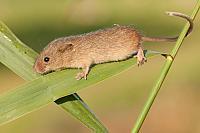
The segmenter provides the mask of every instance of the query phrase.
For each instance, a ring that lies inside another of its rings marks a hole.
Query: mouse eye
[[[45,57],[44,60],[46,62],[47,62],[51,59],[49,57]]]

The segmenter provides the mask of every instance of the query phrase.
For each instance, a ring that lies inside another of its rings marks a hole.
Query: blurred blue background
[[[144,1],[138,0],[58,0],[0,0],[0,18],[23,42],[39,52],[49,42],[58,37],[79,34],[111,26],[114,24],[127,25],[132,25],[136,28],[143,34],[149,36],[167,36],[179,34],[185,22],[179,18],[169,17],[163,13],[166,11],[178,11],[190,15],[195,4],[195,0],[190,1],[182,0],[169,0],[167,1],[153,0]],[[155,101],[151,110],[140,132],[157,133],[190,133],[200,133],[200,96],[200,70],[199,53],[200,45],[199,41],[200,29],[200,15],[199,13],[194,22],[195,24],[194,31],[184,42],[158,96]],[[149,59],[145,65],[139,68],[134,67],[114,77],[79,92],[80,95],[84,100],[108,128],[111,133],[129,133],[135,121],[145,102],[151,89],[157,78],[164,62],[164,58],[158,56],[154,58]],[[91,132],[67,113],[63,111],[53,103],[38,110],[7,124],[0,127],[0,133],[57,133],[74,133],[78,132],[83,133]],[[19,85],[26,82],[9,70],[0,63],[0,94]],[[159,51],[169,52],[175,43],[144,43],[144,48]]]

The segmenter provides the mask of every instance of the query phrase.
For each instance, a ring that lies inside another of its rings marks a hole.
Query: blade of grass
[[[170,55],[171,56],[168,56],[166,61],[162,69],[159,77],[152,89],[152,90],[144,107],[140,114],[132,131],[132,133],[138,133],[149,111],[160,89],[166,77],[177,54],[181,46],[187,32],[189,27],[189,23],[187,23],[183,29]],[[192,20],[193,18],[193,21],[198,12],[200,7],[200,0],[199,0],[196,5],[191,16]]]
[[[36,57],[38,54],[33,50],[24,44],[8,29],[6,25],[3,24],[3,22],[0,22],[0,61],[18,75],[24,79],[29,81],[30,80],[38,78],[41,75],[34,73],[32,67]],[[57,100],[55,103],[61,106],[61,107],[83,123],[88,127],[95,131],[106,132],[107,132],[107,130],[94,114],[85,103],[81,99],[77,94],[72,94],[70,95],[65,97]],[[16,118],[11,118],[14,119]]]

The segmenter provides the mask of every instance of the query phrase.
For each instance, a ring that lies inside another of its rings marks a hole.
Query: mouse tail
[[[147,37],[143,36],[141,39],[143,40],[141,41],[156,42],[173,42],[177,40],[178,38],[178,36],[174,37]],[[166,12],[167,15],[172,16],[176,16],[186,19],[189,23],[190,25],[188,30],[186,34],[187,37],[192,31],[193,29],[193,20],[188,16],[184,14],[176,12]]]

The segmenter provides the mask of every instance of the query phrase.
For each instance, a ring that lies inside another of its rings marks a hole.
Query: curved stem
[[[149,96],[147,101],[141,113],[138,118],[134,127],[132,131],[132,133],[138,133],[152,105],[166,77],[176,56],[181,46],[189,27],[189,23],[187,23],[183,29],[173,49],[172,50],[170,55],[168,56],[163,68],[162,69],[159,77],[157,81],[153,87],[152,91]],[[198,12],[200,7],[200,0],[199,0],[196,5],[191,16],[192,19],[194,19]]]

